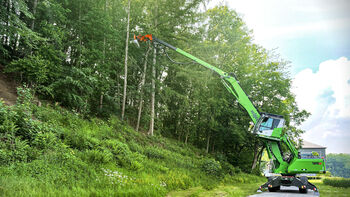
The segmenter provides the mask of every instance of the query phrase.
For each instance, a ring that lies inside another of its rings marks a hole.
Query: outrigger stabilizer
[[[157,38],[151,34],[134,36],[134,42],[139,46],[138,42],[146,42],[148,41],[161,44],[183,55],[197,63],[211,70],[215,73],[219,75],[223,84],[226,88],[237,100],[242,107],[246,110],[254,124],[254,127],[252,133],[263,141],[270,160],[272,163],[272,167],[271,172],[280,175],[268,177],[268,181],[259,187],[258,192],[266,188],[271,192],[279,190],[281,186],[294,186],[298,187],[301,193],[306,193],[308,189],[313,190],[317,196],[319,194],[315,185],[309,182],[306,176],[300,176],[300,174],[321,173],[326,173],[324,158],[301,159],[299,153],[294,144],[290,142],[286,133],[282,131],[284,127],[285,120],[283,116],[267,113],[260,113],[248,97],[241,87],[238,81],[233,73],[228,73],[192,55]],[[282,151],[281,146],[283,144],[289,149],[286,151]]]
[[[271,192],[275,192],[279,190],[280,190],[280,186],[294,186],[298,188],[300,193],[306,193],[309,189],[313,191],[315,196],[319,196],[319,192],[316,186],[308,181],[307,177],[305,176],[299,176],[301,177],[295,176],[287,176],[281,175],[283,176],[274,176],[268,177],[268,182],[260,186],[257,192],[262,192],[262,190],[267,189]]]

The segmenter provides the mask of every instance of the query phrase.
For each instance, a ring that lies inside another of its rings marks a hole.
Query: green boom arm
[[[225,72],[218,68],[213,66],[206,62],[186,52],[167,43],[154,37],[154,36],[149,35],[147,39],[164,45],[189,58],[201,65],[213,71],[218,74],[221,78],[222,82],[226,88],[231,94],[235,96],[239,103],[245,108],[255,125],[260,118],[260,114],[241,87],[235,77],[226,72]],[[144,41],[145,38],[138,38],[139,40]]]

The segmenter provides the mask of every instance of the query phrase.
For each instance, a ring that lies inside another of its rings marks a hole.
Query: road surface
[[[310,190],[305,194],[301,193],[299,193],[299,188],[294,186],[288,187],[281,186],[281,190],[276,192],[270,192],[268,191],[249,196],[250,197],[299,197],[297,196],[301,197],[318,196],[314,191]]]

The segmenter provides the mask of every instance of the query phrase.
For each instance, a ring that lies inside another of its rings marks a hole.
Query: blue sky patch
[[[336,99],[333,95],[334,95],[334,91],[330,88],[329,88],[325,90],[319,97],[321,100],[328,104],[332,104],[335,103]]]

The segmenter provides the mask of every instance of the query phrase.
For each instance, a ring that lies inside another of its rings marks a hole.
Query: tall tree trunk
[[[252,171],[256,168],[258,161],[259,158],[263,151],[263,148],[258,149],[260,148],[257,146],[256,147],[254,153],[254,157],[251,169]]]
[[[20,41],[20,37],[21,38],[19,34],[16,34],[15,37],[15,41],[13,45],[14,52],[15,51],[17,51]]]
[[[155,87],[156,69],[156,53],[157,51],[155,47],[154,48],[153,60],[152,73],[152,85],[151,102],[151,118],[150,122],[149,135],[153,136],[154,127],[154,123],[155,107]]]
[[[106,37],[104,32],[103,37],[103,56],[102,63],[105,64],[106,50]],[[99,105],[99,109],[102,110],[103,104],[103,100],[104,94],[105,93],[101,92]],[[105,13],[107,9],[107,0],[105,0],[104,11]]]
[[[82,62],[82,35],[81,31],[82,27],[81,22],[81,1],[79,1],[79,68],[81,68]]]
[[[106,51],[106,34],[104,31],[103,36],[103,65],[105,63]],[[104,11],[106,14],[107,10],[107,0],[105,0]]]
[[[237,151],[236,150],[237,156],[238,157],[240,157],[241,153],[242,153],[245,146],[243,144],[241,147],[240,145]]]
[[[189,131],[186,131],[185,140],[185,141],[186,146],[188,141],[189,135]]]
[[[119,76],[116,81],[117,82],[116,87],[116,92],[114,96],[114,101],[117,102],[118,106],[118,109],[120,109],[121,100],[120,99],[120,89]]]
[[[32,12],[34,17],[35,17],[36,11],[38,0],[34,0],[33,5],[33,7]],[[35,18],[33,18],[32,21],[31,26],[31,28],[34,32],[35,22]]]
[[[255,167],[258,156],[258,147],[256,143],[254,145],[254,153],[253,160],[251,168],[252,171]]]
[[[138,110],[138,117],[137,121],[136,130],[137,132],[139,129],[141,116],[143,101],[143,94],[142,90],[145,83],[145,80],[147,68],[148,56],[151,49],[150,46],[149,46],[146,52],[145,57],[142,77],[140,86],[139,87],[139,91],[138,91],[140,95],[140,98]]]
[[[211,152],[213,153],[215,150],[215,137],[214,140],[212,142],[212,148]]]
[[[264,148],[263,146],[258,157],[258,164],[259,168],[261,165],[261,159],[263,154]]]
[[[207,141],[206,149],[206,153],[210,152],[209,151],[210,138],[210,134],[208,134]]]
[[[102,110],[103,104],[103,91],[100,96],[99,107],[100,110]]]
[[[151,85],[152,83],[151,98],[151,117],[149,130],[148,134],[152,136],[153,136],[154,128],[155,107],[155,88],[156,70],[156,58],[157,52],[156,47],[154,47],[153,56],[152,74],[152,80]],[[155,4],[155,11],[154,16],[158,17],[158,0],[157,0]],[[158,21],[156,17],[154,23],[154,31],[156,32],[157,25]]]
[[[128,10],[127,27],[126,43],[125,52],[125,65],[124,82],[124,90],[123,95],[122,112],[122,120],[124,120],[125,108],[126,98],[127,80],[127,70],[128,56],[128,52],[129,34],[130,16],[130,0],[128,2]]]
[[[7,9],[8,15],[7,19],[6,34],[9,34],[5,36],[4,37],[4,44],[8,46],[10,45],[10,24],[11,26],[10,22],[11,18],[12,6],[12,1],[10,0],[8,0]]]

